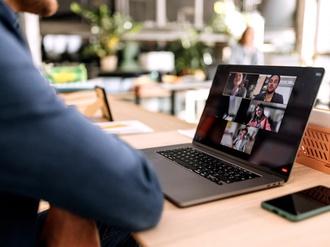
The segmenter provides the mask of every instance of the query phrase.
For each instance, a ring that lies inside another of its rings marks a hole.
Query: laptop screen
[[[224,65],[219,65],[208,98],[194,137],[194,144],[201,145],[238,160],[270,170],[287,180],[291,171],[310,113],[314,105],[317,94],[324,72],[323,68],[299,67],[267,66]]]

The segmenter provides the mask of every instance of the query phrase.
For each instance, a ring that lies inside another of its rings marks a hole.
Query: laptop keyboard
[[[225,183],[228,184],[236,182],[256,178],[261,176],[236,166],[220,160],[211,156],[198,151],[190,147],[187,148],[183,148],[166,150],[156,152],[171,160],[202,176],[220,185]]]

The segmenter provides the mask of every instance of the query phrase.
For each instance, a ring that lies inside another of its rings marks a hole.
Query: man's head
[[[275,92],[275,91],[278,86],[280,82],[280,76],[278,75],[272,75],[269,79],[267,87],[267,93],[270,93],[268,94]]]
[[[58,8],[58,4],[57,0],[3,0],[16,12],[27,12],[35,14],[42,16],[48,16],[52,15],[56,12]]]
[[[246,134],[248,133],[248,129],[246,127],[242,129],[241,132],[241,137],[242,139],[245,138]]]

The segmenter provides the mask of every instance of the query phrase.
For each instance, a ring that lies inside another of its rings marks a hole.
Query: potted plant
[[[175,54],[175,67],[177,71],[177,75],[181,76],[188,75],[194,75],[198,77],[202,80],[204,80],[207,74],[205,60],[205,54],[210,56],[213,52],[213,48],[200,41],[200,32],[189,26],[184,28],[185,34],[181,36],[181,38],[172,42],[167,49]]]
[[[136,33],[140,31],[142,27],[142,25],[133,21],[133,19],[129,16],[124,16],[117,12],[111,13],[111,12],[106,4],[101,4],[98,8],[94,9],[88,9],[84,8],[78,3],[73,2],[70,6],[72,11],[76,14],[80,16],[90,24],[91,28],[91,34],[90,45],[85,48],[85,53],[89,54],[93,54],[97,55],[100,59],[101,68],[104,70],[112,70],[116,69],[117,65],[117,58],[116,54],[121,48],[121,44],[122,38],[125,34],[130,33]],[[106,65],[109,61],[113,63],[112,66],[108,67]]]

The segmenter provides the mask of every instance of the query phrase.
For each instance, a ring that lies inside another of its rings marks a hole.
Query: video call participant
[[[280,82],[280,78],[281,79],[279,75],[272,75],[269,79],[267,86],[267,90],[265,93],[261,93],[255,96],[254,99],[255,100],[265,101],[266,102],[279,103],[283,104],[284,100],[282,95],[274,91],[277,89],[277,88]]]
[[[246,135],[247,135],[248,131],[248,130],[246,127],[241,130],[240,135],[237,136],[233,142],[233,148],[240,151],[245,152],[247,143],[248,143],[248,139]]]
[[[241,97],[245,97],[247,93],[247,89],[245,87],[243,79],[243,74],[241,73],[236,73],[232,82],[227,84],[225,91],[224,89],[224,94],[227,95],[229,95]]]
[[[255,108],[254,115],[247,125],[253,127],[266,130],[271,131],[271,128],[268,117],[264,114],[264,105],[262,104],[258,104]]]

